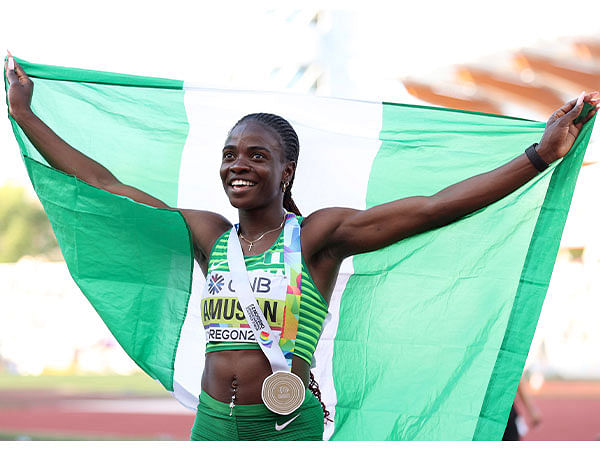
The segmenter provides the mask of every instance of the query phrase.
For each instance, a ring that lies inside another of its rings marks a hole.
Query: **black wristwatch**
[[[548,168],[549,166],[539,155],[536,150],[538,144],[534,143],[525,150],[525,153],[532,164],[538,171],[538,172],[542,172]]]

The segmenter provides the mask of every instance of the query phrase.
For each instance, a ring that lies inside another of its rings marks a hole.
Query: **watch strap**
[[[525,150],[525,153],[532,164],[538,171],[538,172],[542,172],[546,170],[549,166],[540,156],[537,152],[536,149],[538,145],[537,143],[534,143]]]

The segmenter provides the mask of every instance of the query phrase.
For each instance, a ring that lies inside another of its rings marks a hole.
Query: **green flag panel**
[[[176,206],[178,194],[178,182],[181,156],[189,128],[183,98],[182,82],[83,70],[33,64],[19,60],[33,81],[35,93],[32,100],[32,110],[59,136],[72,146],[105,166],[122,182],[136,187],[162,200],[171,206]],[[16,126],[15,133],[22,146],[23,153],[40,162],[46,163],[20,129]]]
[[[509,196],[450,225],[401,241],[380,251],[354,257],[354,271],[342,296],[332,364],[336,399],[334,439],[494,440],[501,438],[545,295],[577,176],[592,129],[591,122],[584,127],[570,155]],[[153,208],[104,191],[49,167],[13,120],[12,125],[34,187],[50,219],[71,274],[126,352],[148,373],[172,391],[174,362],[190,297],[193,255],[189,230],[180,213]],[[181,156],[189,130],[181,81],[37,65],[20,61],[36,85],[32,108],[61,138],[110,169],[122,181],[145,191],[174,206],[177,202]],[[383,104],[380,148],[372,164],[366,199],[367,207],[409,196],[434,194],[445,187],[508,162],[541,137],[545,124],[514,118],[429,107]]]
[[[501,439],[548,284],[577,175],[592,126],[588,123],[568,158],[509,196],[453,224],[401,241],[380,251],[354,257],[354,272],[342,297],[333,363],[337,397],[335,439],[472,440]],[[539,140],[546,124],[513,118],[443,109],[384,104],[381,148],[373,164],[367,197],[367,207],[410,196],[433,194],[451,184],[495,168],[520,154],[528,145]]]
[[[169,390],[173,390],[173,367],[177,345],[191,290],[192,255],[190,234],[183,218],[179,212],[150,207],[96,188],[80,180],[25,157],[25,161],[31,180],[49,218],[72,276],[117,340],[133,360],[145,371]]]

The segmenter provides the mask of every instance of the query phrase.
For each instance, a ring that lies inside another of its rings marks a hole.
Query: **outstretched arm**
[[[32,81],[10,54],[5,64],[5,69],[9,84],[8,95],[9,113],[21,128],[35,147],[51,166],[66,173],[73,175],[94,186],[116,194],[128,196],[134,200],[156,207],[167,208],[166,204],[160,200],[138,189],[122,184],[107,168],[75,149],[58,136],[40,119],[31,111],[30,104],[34,86]]]
[[[534,178],[538,172],[526,155],[522,154],[511,161],[496,169],[455,184],[431,196],[418,196],[406,198],[377,206],[364,211],[340,208],[334,208],[317,211],[306,219],[303,230],[313,228],[315,232],[304,233],[310,241],[306,247],[314,250],[313,255],[324,252],[334,258],[339,259],[355,254],[376,250],[413,235],[435,228],[443,226],[499,200]],[[580,97],[565,104],[552,115],[548,121],[545,132],[536,152],[546,163],[550,164],[568,153],[585,121],[590,119],[597,110],[600,100],[593,97],[598,93],[594,92]],[[575,120],[583,108],[584,100],[595,107],[582,122],[575,124]]]
[[[134,187],[122,183],[104,166],[80,152],[67,143],[56,134],[39,118],[32,111],[30,106],[33,89],[33,83],[21,67],[10,55],[5,63],[5,69],[9,85],[8,93],[9,113],[21,128],[35,147],[51,166],[66,173],[73,175],[86,182],[96,187],[115,194],[126,196],[138,202],[159,208],[176,209],[170,207],[159,199]],[[186,210],[180,210],[192,232],[196,256],[200,265],[204,268],[210,250],[217,237],[232,226],[228,221],[220,215],[206,211]]]

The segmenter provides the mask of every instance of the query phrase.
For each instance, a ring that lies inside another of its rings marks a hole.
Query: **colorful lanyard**
[[[230,233],[227,250],[227,256],[231,277],[238,293],[238,300],[244,312],[247,321],[259,346],[268,358],[272,368],[273,372],[291,369],[292,359],[297,334],[300,308],[301,293],[302,266],[300,236],[300,226],[295,215],[287,212],[284,228],[284,261],[285,273],[288,283],[286,293],[283,326],[281,336],[274,334],[258,304],[251,288],[237,231],[238,225],[234,227]]]

